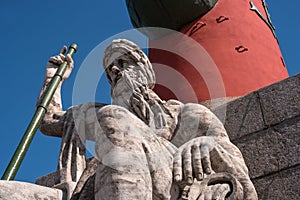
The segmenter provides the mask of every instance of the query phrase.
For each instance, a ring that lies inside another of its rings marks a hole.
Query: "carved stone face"
[[[130,88],[134,88],[142,86],[151,89],[153,89],[155,82],[155,75],[151,64],[149,60],[142,50],[135,44],[127,40],[123,39],[112,40],[112,44],[107,47],[104,53],[103,60],[103,65],[106,71],[107,77],[112,87],[112,91],[118,84],[120,87],[120,80],[124,79],[128,80],[125,82],[133,87]]]
[[[137,63],[133,61],[131,57],[127,55],[123,55],[113,59],[112,63],[108,65],[105,70],[106,70],[107,77],[111,85],[111,93],[112,99],[114,104],[122,106],[126,108],[129,106],[129,100],[132,95],[133,91],[137,88],[143,85],[147,81],[144,74],[140,72],[141,67]]]
[[[124,68],[123,65],[123,60],[121,59],[117,60],[116,60],[110,65],[104,70],[106,70],[106,74],[109,81],[113,88],[115,86],[117,82],[121,77],[121,73],[120,73],[123,68]]]
[[[136,66],[134,62],[130,61],[130,59],[125,56],[123,56],[116,59],[105,69],[106,71],[107,77],[113,89],[115,87],[119,80],[123,77],[125,73],[131,77],[135,74],[135,72]]]

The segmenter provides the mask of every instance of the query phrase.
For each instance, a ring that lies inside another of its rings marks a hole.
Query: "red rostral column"
[[[149,40],[149,57],[154,66],[155,71],[157,71],[157,83],[164,82],[164,78],[172,79],[172,74],[180,74],[181,78],[174,78],[172,87],[162,84],[158,84],[155,89],[158,94],[164,99],[176,98],[186,102],[200,102],[212,99],[227,97],[236,97],[245,95],[253,91],[288,77],[287,71],[274,31],[273,27],[268,15],[264,1],[260,0],[215,0],[216,4],[208,12],[189,23],[178,30],[202,46],[216,65],[214,66],[206,59],[199,58],[206,53],[199,51],[194,51],[193,45],[190,40],[180,39],[184,37],[177,37],[172,34],[153,40]],[[161,68],[165,66],[172,69],[167,71],[176,73],[162,74]],[[191,57],[198,58],[197,66],[189,61]],[[188,54],[188,59],[184,56],[175,53],[184,51],[184,55]],[[191,90],[195,93],[196,99],[191,97]],[[165,45],[172,51],[162,50]],[[219,74],[221,78],[215,77],[214,73]],[[218,91],[218,86],[221,91],[223,86],[225,92]],[[136,28],[143,26],[135,24]]]

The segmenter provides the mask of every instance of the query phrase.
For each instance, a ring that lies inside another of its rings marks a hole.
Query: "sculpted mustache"
[[[117,83],[121,84],[125,84],[124,83],[130,88],[134,90],[138,89],[139,87],[143,87],[143,84],[139,82],[141,81],[136,80],[139,78],[136,76],[129,76],[131,75],[125,72],[121,72],[117,75],[115,83],[115,87],[117,87],[118,84]]]

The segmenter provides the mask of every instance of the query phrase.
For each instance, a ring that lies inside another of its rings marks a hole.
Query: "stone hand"
[[[46,78],[52,78],[55,74],[57,70],[57,69],[60,65],[61,64],[65,61],[67,61],[68,65],[66,72],[64,73],[63,80],[67,79],[71,73],[74,67],[74,63],[72,57],[69,55],[66,56],[64,55],[67,50],[67,48],[65,45],[61,50],[59,54],[50,58],[46,66]]]
[[[192,184],[194,178],[200,181],[203,179],[205,174],[211,174],[212,170],[210,157],[210,153],[215,146],[215,142],[213,138],[209,136],[203,136],[198,138],[193,139],[181,146],[176,153],[174,157],[173,166],[173,175],[176,182],[184,181],[188,184]]]
[[[145,123],[149,125],[151,121],[151,115],[153,115],[153,114],[148,103],[146,101],[141,93],[137,91],[133,91],[133,93],[130,100],[130,105],[132,109],[140,119],[142,119]]]
[[[231,191],[230,186],[228,184],[224,183],[225,184],[217,184],[211,185],[205,188],[198,199],[199,200],[205,200],[210,199],[221,200],[225,199],[226,195]]]

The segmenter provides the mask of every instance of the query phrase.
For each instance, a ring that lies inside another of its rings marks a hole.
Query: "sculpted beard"
[[[111,95],[113,102],[111,102],[115,105],[118,105],[128,109],[130,109],[130,99],[134,91],[136,91],[142,94],[142,93],[139,88],[142,87],[146,88],[146,87],[148,83],[147,79],[143,73],[143,66],[138,65],[133,68],[128,68],[124,70],[121,73],[121,77],[117,82],[113,88],[111,90]]]

